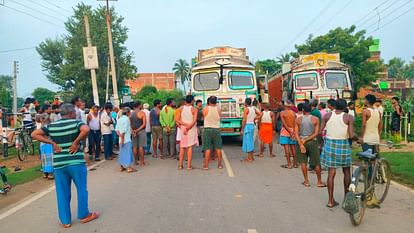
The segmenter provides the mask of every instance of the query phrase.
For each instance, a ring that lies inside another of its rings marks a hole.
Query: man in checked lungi
[[[351,148],[348,140],[354,137],[354,117],[344,112],[347,106],[346,100],[338,99],[335,102],[335,110],[325,115],[322,122],[321,133],[326,129],[326,134],[324,144],[321,155],[321,165],[329,169],[327,182],[329,199],[327,206],[329,209],[339,205],[335,200],[333,195],[334,191],[334,180],[336,173],[336,168],[342,168],[344,176],[344,190],[346,195],[351,181],[350,166],[351,168]]]

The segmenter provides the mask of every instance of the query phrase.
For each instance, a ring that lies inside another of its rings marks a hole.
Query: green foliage
[[[49,101],[51,103],[54,99],[54,95],[55,97],[56,93],[46,88],[38,87],[33,91],[32,95],[41,105],[44,104],[45,101]]]
[[[391,59],[390,59],[387,65],[388,72],[388,76],[389,78],[402,79],[410,79],[414,78],[414,57],[413,57],[411,62],[407,64],[406,65],[404,60],[400,58],[395,57]]]
[[[162,104],[166,104],[165,103],[168,98],[173,98],[177,104],[180,102],[183,97],[183,96],[182,92],[176,89],[177,90],[170,91],[160,90],[158,91],[155,87],[151,86],[144,86],[141,91],[134,96],[133,95],[133,100],[135,101],[139,100],[143,103],[148,103],[152,108],[153,106],[153,101],[157,99],[161,100]]]
[[[357,91],[360,87],[372,85],[370,84],[377,79],[377,75],[376,74],[384,68],[381,62],[370,62],[366,60],[370,57],[369,46],[373,44],[372,37],[365,37],[365,32],[364,30],[356,32],[356,26],[352,26],[348,28],[338,28],[331,30],[326,34],[314,38],[311,34],[304,45],[295,45],[298,54],[311,54],[317,52],[340,53],[341,61],[349,66],[355,76],[354,79],[355,88]]]
[[[291,54],[287,53],[286,54],[282,54],[278,57],[277,58],[277,62],[278,64],[282,64],[286,62],[289,62],[290,61],[292,57]]]
[[[190,70],[190,66],[188,62],[184,59],[178,59],[175,63],[172,69],[176,77],[178,77],[180,80],[184,90],[184,93],[186,93],[185,82],[189,80]]]
[[[100,102],[104,103],[104,95],[103,91],[106,87],[106,77],[108,61],[108,40],[106,24],[106,9],[103,5],[93,10],[91,6],[80,3],[74,9],[74,14],[69,18],[65,24],[67,34],[60,36],[55,39],[47,39],[38,45],[37,50],[42,59],[41,65],[49,81],[58,85],[63,91],[70,91],[83,98],[89,103],[93,102],[91,79],[89,70],[84,70],[82,47],[87,46],[84,23],[84,15],[88,15],[89,21],[92,44],[97,47],[98,55],[99,67],[96,71],[97,77],[98,90],[101,90],[100,97]],[[128,51],[125,45],[128,29],[122,25],[124,18],[116,13],[112,7],[111,12],[114,53],[117,73],[118,89],[121,89],[125,84],[125,79],[135,76],[137,69],[133,64],[133,54]],[[112,88],[110,84],[110,93]]]
[[[0,101],[4,107],[11,108],[13,103],[12,102],[12,77],[7,75],[0,75]]]
[[[263,75],[267,72],[270,74],[272,74],[276,72],[281,69],[281,63],[280,63],[275,60],[271,59],[268,59],[264,60],[258,60],[255,64],[256,74]]]
[[[40,171],[41,165],[37,165],[37,166],[32,167],[24,170],[22,171],[10,173],[10,172],[7,168],[6,172],[9,183],[13,186],[29,182],[41,176],[42,174]]]
[[[414,185],[414,153],[410,152],[384,152],[380,154],[382,155],[381,156],[387,159],[391,166],[391,170],[393,174],[393,178],[397,180],[406,184]]]

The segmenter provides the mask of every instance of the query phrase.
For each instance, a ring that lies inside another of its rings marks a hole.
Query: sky
[[[119,14],[125,18],[124,23],[129,29],[127,47],[135,56],[135,64],[140,72],[171,72],[174,62],[180,58],[189,60],[196,55],[198,50],[223,45],[246,48],[250,59],[254,61],[277,57],[282,54],[294,50],[294,44],[303,44],[310,34],[321,35],[336,27],[347,27],[356,23],[358,30],[366,29],[369,35],[379,39],[382,58],[386,61],[393,57],[400,57],[409,62],[414,55],[413,41],[414,33],[412,29],[414,21],[414,0],[316,0],[312,1],[304,0],[287,1],[269,0],[157,0],[148,1],[128,0],[110,1]],[[57,86],[48,81],[40,65],[41,60],[34,47],[47,38],[56,38],[65,33],[63,23],[71,14],[73,6],[82,1],[70,0],[0,0],[0,74],[11,75],[13,71],[13,60],[19,60],[18,89],[18,96],[28,97],[36,87],[45,87],[52,90],[58,90]],[[96,7],[105,3],[101,1],[86,0],[82,2]],[[16,49],[25,49],[10,52]]]

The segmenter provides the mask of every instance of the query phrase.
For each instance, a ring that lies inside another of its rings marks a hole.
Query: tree
[[[0,101],[4,107],[11,108],[13,103],[12,94],[13,96],[12,87],[12,76],[6,75],[0,75]]]
[[[340,53],[341,61],[349,66],[355,77],[354,80],[355,89],[357,90],[361,87],[371,85],[373,81],[375,81],[377,77],[377,73],[383,70],[384,68],[381,62],[371,62],[366,60],[370,57],[369,46],[373,44],[372,37],[365,37],[365,32],[364,30],[356,32],[356,26],[352,26],[348,28],[337,28],[329,31],[327,34],[314,38],[311,34],[304,45],[295,45],[298,54],[311,54],[317,52]]]
[[[93,10],[91,6],[80,3],[74,9],[74,14],[66,21],[65,26],[67,34],[59,36],[55,39],[47,39],[39,44],[37,50],[41,57],[42,61],[41,65],[49,81],[59,86],[64,91],[72,91],[83,98],[89,103],[93,102],[91,79],[89,70],[84,70],[82,47],[87,46],[84,23],[84,15],[88,15],[90,26],[90,32],[93,45],[97,47],[98,55],[99,69],[96,70],[97,74],[97,82],[99,90],[105,90],[106,86],[106,76],[108,60],[108,41],[106,23],[106,9],[103,5]],[[131,78],[135,76],[137,69],[133,64],[133,54],[128,51],[125,45],[127,38],[128,28],[122,25],[124,18],[118,15],[113,8],[110,8],[111,16],[114,51],[117,75],[117,82],[119,91],[125,84],[125,79]],[[104,93],[100,92],[100,101],[104,103]],[[112,93],[112,85],[110,85],[110,90]]]
[[[155,87],[151,86],[144,86],[139,93],[132,97],[134,101],[138,100],[142,102],[143,103],[148,103],[152,108],[154,100],[159,99],[161,100],[164,105],[165,103],[168,98],[172,98],[176,101],[177,105],[182,98],[182,92],[178,90],[168,91],[162,90],[158,91]]]
[[[282,64],[286,62],[290,62],[291,58],[292,58],[290,54],[288,53],[284,54],[282,54],[278,57],[277,58],[277,63]]]
[[[405,67],[403,71],[404,75],[404,77],[410,79],[414,79],[414,57],[412,57],[412,59]]]
[[[172,69],[176,77],[180,80],[185,94],[186,92],[185,83],[188,79],[189,81],[190,68],[189,63],[184,59],[178,59],[175,63]]]
[[[258,60],[255,64],[256,74],[266,74],[267,71],[270,74],[274,73],[280,69],[281,68],[281,64],[280,64],[276,61],[272,59],[268,59],[264,60]]]
[[[405,78],[404,75],[405,62],[404,60],[400,58],[395,57],[391,59],[390,59],[387,65],[388,71],[388,77],[390,78],[401,79]]]
[[[39,103],[40,104],[42,105],[46,102],[44,101],[48,101],[51,103],[54,99],[54,95],[55,97],[56,93],[46,88],[38,87],[33,91],[32,95]]]

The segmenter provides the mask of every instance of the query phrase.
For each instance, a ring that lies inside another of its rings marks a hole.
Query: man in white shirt
[[[112,157],[113,151],[113,139],[112,132],[114,128],[113,121],[111,115],[111,114],[113,107],[111,103],[106,103],[100,117],[101,133],[103,137],[104,143],[104,156],[105,160],[111,160],[114,158]]]
[[[146,125],[145,129],[147,136],[147,144],[144,148],[145,154],[151,154],[150,150],[151,146],[151,129],[150,116],[149,105],[148,103],[144,103],[143,106],[143,110],[141,110],[145,113],[147,121],[146,120]]]

